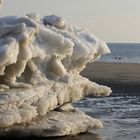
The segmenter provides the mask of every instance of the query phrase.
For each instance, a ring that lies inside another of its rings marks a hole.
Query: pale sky
[[[83,27],[87,28],[97,36],[103,40],[107,42],[140,42],[140,0],[5,0],[3,7],[0,10],[0,16],[13,15],[23,15],[27,13],[33,12],[37,12],[38,13],[42,16],[51,14],[55,14],[59,16],[61,16],[67,19],[67,21],[83,28]]]

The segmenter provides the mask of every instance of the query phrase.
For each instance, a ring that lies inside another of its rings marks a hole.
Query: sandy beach
[[[112,63],[100,62],[96,62],[94,63],[88,64],[84,71],[82,72],[82,76],[83,75],[91,79],[101,79],[105,80],[106,78],[106,81],[109,80],[124,82],[131,82],[131,83],[133,82],[140,83],[140,64],[127,63],[123,64],[125,63]]]
[[[128,63],[116,63],[98,62],[93,62],[95,63],[88,64],[86,68],[81,72],[82,75],[89,78],[89,79],[98,83],[110,86],[113,90],[124,90],[127,92],[133,92],[131,91],[139,92],[140,90],[140,64]]]

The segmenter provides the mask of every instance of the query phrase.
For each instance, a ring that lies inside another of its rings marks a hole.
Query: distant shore
[[[118,63],[100,62],[93,62],[95,63],[88,64],[86,68],[81,72],[81,76],[82,75],[89,78],[91,80],[96,82],[100,84],[103,84],[109,86],[114,90],[125,90],[126,93],[131,92],[140,92],[140,64],[128,63]]]

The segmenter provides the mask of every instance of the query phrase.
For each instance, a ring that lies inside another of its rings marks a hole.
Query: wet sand
[[[87,65],[86,69],[82,72],[82,76],[83,75],[91,79],[98,79],[107,80],[105,81],[110,80],[122,82],[139,83],[140,85],[140,64],[133,64],[127,63],[129,64],[119,63],[113,63],[97,62],[99,63],[95,62],[97,63],[92,63]]]
[[[106,85],[111,87],[115,92],[118,91],[122,90],[126,93],[132,92],[135,91],[135,93],[139,93],[140,91],[140,64],[126,63],[128,64],[120,63],[114,63],[100,62],[96,62],[94,63],[88,64],[86,68],[81,72],[81,76],[82,75],[89,78],[91,80],[97,82],[97,83]]]

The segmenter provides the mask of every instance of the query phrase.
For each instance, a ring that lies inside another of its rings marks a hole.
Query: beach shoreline
[[[86,68],[81,72],[81,76],[82,75],[97,83],[105,85],[110,86],[115,93],[123,90],[123,93],[131,93],[131,97],[133,93],[133,92],[138,93],[139,93],[140,89],[140,64],[132,63],[121,63],[99,62],[96,62],[88,64]]]

